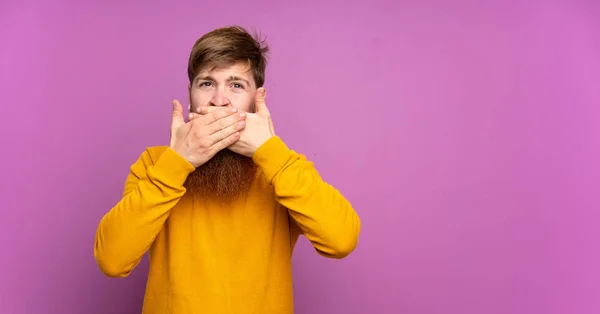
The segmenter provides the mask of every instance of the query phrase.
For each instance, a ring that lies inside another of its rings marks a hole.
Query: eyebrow
[[[238,76],[233,76],[232,74],[227,80],[227,82],[237,81],[241,81],[245,83],[249,86],[251,86],[250,85],[249,81],[245,79]],[[196,82],[201,80],[206,81],[216,81],[212,76],[206,75],[208,76],[199,76],[196,78]]]

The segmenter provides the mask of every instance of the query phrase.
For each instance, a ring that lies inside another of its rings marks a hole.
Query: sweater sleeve
[[[111,277],[127,277],[139,263],[162,228],[171,210],[185,193],[184,183],[190,173],[194,171],[193,165],[168,147],[157,157],[153,156],[151,149],[146,149],[131,167],[125,184],[123,196],[117,204],[104,215],[98,225],[95,238],[94,253],[95,258],[102,272]]]
[[[269,183],[273,186],[276,200],[287,209],[292,221],[309,240],[319,254],[331,258],[342,258],[350,254],[355,248],[357,244],[361,225],[359,217],[347,199],[337,190],[322,179],[312,163],[304,156],[289,149],[279,137],[275,136],[268,140],[252,155],[255,162],[264,173]]]

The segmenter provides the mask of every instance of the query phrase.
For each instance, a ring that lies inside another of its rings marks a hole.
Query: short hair
[[[188,76],[191,84],[201,68],[208,66],[211,70],[217,67],[227,66],[242,61],[248,62],[258,89],[264,85],[267,60],[267,55],[269,51],[269,47],[265,40],[260,39],[258,35],[251,35],[247,30],[240,26],[230,26],[215,29],[205,34],[196,41],[190,53],[188,64]]]

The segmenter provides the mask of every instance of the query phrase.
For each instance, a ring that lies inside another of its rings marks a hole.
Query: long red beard
[[[225,203],[229,203],[237,199],[238,197],[247,193],[251,186],[256,172],[256,166],[252,159],[235,153],[227,149],[224,149],[216,154],[216,155],[189,175],[184,185],[188,193],[198,196],[202,198]]]

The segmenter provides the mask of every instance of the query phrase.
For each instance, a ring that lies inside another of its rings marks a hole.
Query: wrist
[[[192,160],[189,156],[180,151],[178,146],[172,145],[171,146],[170,144],[169,149],[181,159],[185,160],[186,161],[192,166],[195,168],[199,167],[201,165],[199,165]]]
[[[261,146],[260,146],[252,157],[253,160],[265,174],[268,181],[271,183],[275,176],[296,154],[291,150],[287,146],[279,137],[274,135]]]
[[[247,157],[251,157],[272,138],[275,136],[273,135],[269,135],[271,136],[266,137],[262,140],[256,143],[256,144],[252,149],[250,156]]]
[[[163,151],[154,165],[153,170],[155,172],[160,173],[171,178],[176,182],[182,183],[187,177],[191,173],[196,169],[190,162],[175,151],[169,147]]]

